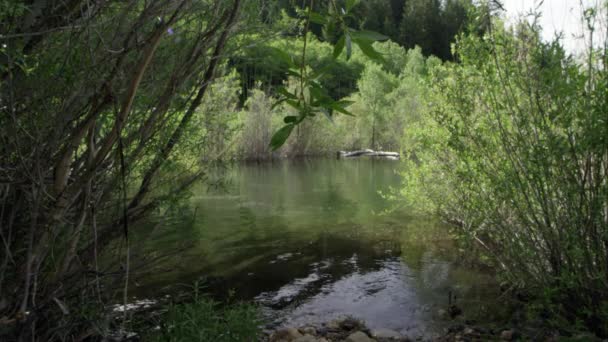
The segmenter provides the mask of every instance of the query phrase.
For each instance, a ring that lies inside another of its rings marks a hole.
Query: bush
[[[546,43],[539,40],[539,27],[523,24],[511,32],[497,27],[490,37],[462,36],[456,48],[461,64],[434,68],[431,91],[436,95],[433,111],[410,146],[409,153],[417,157],[408,170],[405,196],[426,196],[445,217],[459,222],[461,235],[468,241],[480,243],[499,269],[505,281],[533,290],[551,315],[565,317],[572,322],[579,321],[602,336],[608,336],[608,241],[608,101],[605,51],[590,51],[589,61],[583,65],[566,55],[559,42]],[[420,199],[409,197],[412,202],[428,203]],[[421,184],[422,190],[411,190]]]

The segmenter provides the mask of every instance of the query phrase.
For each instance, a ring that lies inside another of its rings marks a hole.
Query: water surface
[[[205,183],[201,183],[191,190],[192,198],[178,209],[165,213],[162,220],[144,230],[138,254],[154,257],[170,254],[148,272],[137,277],[135,292],[139,297],[152,297],[175,288],[175,284],[193,284],[196,280],[205,279],[209,291],[218,296],[254,300],[260,304],[269,321],[297,326],[305,324],[326,322],[336,317],[350,315],[362,319],[372,328],[389,328],[411,336],[428,336],[441,330],[447,323],[437,317],[438,310],[447,307],[449,292],[456,296],[456,303],[463,308],[469,318],[480,320],[491,318],[494,311],[489,303],[495,296],[492,276],[471,269],[463,264],[447,227],[434,218],[416,216],[404,209],[388,210],[396,206],[381,195],[401,186],[399,161],[356,159],[345,160],[316,159],[240,165],[220,170]],[[221,186],[210,186],[214,179],[222,180]]]

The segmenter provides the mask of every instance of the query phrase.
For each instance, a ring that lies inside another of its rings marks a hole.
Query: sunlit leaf
[[[289,69],[287,72],[288,75],[293,76],[297,78],[298,78],[302,75],[300,75],[300,71],[301,70],[293,68],[295,69]]]

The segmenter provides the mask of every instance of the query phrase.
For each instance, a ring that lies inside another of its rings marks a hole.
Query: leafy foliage
[[[407,151],[417,161],[410,163],[406,176],[405,195],[412,203],[432,203],[445,217],[458,223],[461,235],[472,243],[479,243],[502,271],[501,276],[512,284],[530,289],[538,295],[550,316],[581,321],[601,336],[606,336],[607,279],[608,193],[606,154],[608,150],[606,74],[606,51],[590,51],[588,64],[581,64],[566,54],[558,41],[546,43],[539,38],[539,27],[522,23],[511,32],[496,24],[490,36],[462,35],[456,47],[461,64],[435,67],[431,71],[433,111],[422,121]]]
[[[284,88],[279,93],[278,103],[285,103],[298,111],[299,115],[293,119],[289,118],[289,123],[276,132],[271,141],[270,145],[273,150],[278,149],[287,139],[295,127],[309,117],[313,117],[318,114],[323,113],[331,120],[334,112],[350,115],[343,102],[333,100],[319,81],[322,74],[317,70],[312,73],[307,73],[307,43],[309,39],[305,30],[303,49],[299,64],[293,63],[289,65],[292,69],[293,74],[299,79],[299,85],[293,93]],[[312,11],[310,7],[306,9],[306,30],[311,22],[324,25],[326,32],[337,32],[338,42],[334,47],[333,58],[339,57],[345,48],[347,61],[352,55],[352,44],[355,43],[365,55],[374,60],[382,60],[382,55],[375,50],[372,45],[373,41],[388,39],[383,35],[369,31],[357,30],[348,27],[346,19],[350,17],[353,9],[359,1],[347,0],[344,7],[339,7],[336,1],[331,1],[328,5],[327,13],[320,14]]]

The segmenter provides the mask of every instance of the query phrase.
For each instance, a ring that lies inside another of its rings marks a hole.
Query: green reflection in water
[[[402,209],[379,215],[392,205],[378,193],[400,185],[399,163],[394,161],[361,159],[345,160],[317,159],[257,164],[245,164],[218,171],[227,186],[220,188],[210,188],[203,183],[196,186],[186,208],[178,214],[165,215],[135,250],[138,256],[161,255],[165,251],[182,250],[158,262],[144,274],[138,274],[133,292],[140,296],[156,296],[166,286],[178,283],[191,284],[202,276],[208,279],[209,291],[223,297],[233,288],[238,298],[258,300],[274,310],[297,321],[300,316],[314,317],[321,321],[344,310],[371,321],[371,325],[392,324],[392,328],[405,331],[433,319],[433,312],[446,305],[449,290],[457,295],[468,316],[476,318],[488,318],[489,306],[495,296],[492,277],[469,269],[459,262],[455,247],[446,227],[433,218],[412,216]],[[371,309],[370,303],[381,303],[376,309],[389,314],[384,322],[374,322],[374,318],[381,314],[356,305],[359,301]]]

